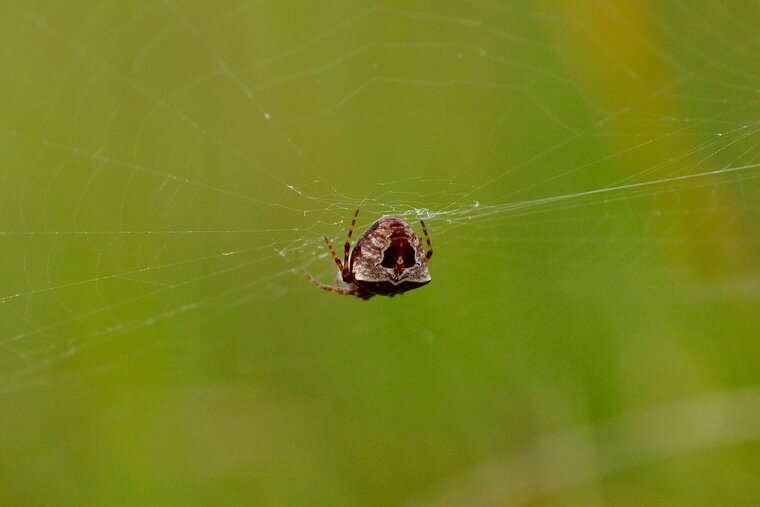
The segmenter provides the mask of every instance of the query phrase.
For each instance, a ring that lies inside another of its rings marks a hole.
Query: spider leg
[[[339,272],[343,273],[343,266],[334,249],[330,241],[327,237],[323,237],[328,247],[334,261],[335,262]]]
[[[424,222],[424,221],[420,220],[423,230],[427,245],[426,259],[428,260],[432,257],[433,251],[430,238]]]
[[[352,235],[359,212],[359,209],[357,208],[353,217],[350,227],[348,231],[347,238],[344,247],[344,258],[342,272],[342,276],[344,281],[348,283],[351,281],[349,261],[349,255],[351,243],[351,239]]]
[[[326,291],[343,295],[359,297],[363,299],[369,299],[373,295],[359,288],[337,287],[321,283],[316,278],[303,268],[302,269],[304,275],[316,286]]]

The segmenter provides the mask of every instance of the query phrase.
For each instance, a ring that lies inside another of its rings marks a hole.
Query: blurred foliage
[[[4,267],[0,282],[0,505],[687,505],[757,505],[760,500],[760,340],[760,221],[757,3],[702,5],[683,1],[400,3],[228,2],[38,2],[8,6],[0,24],[0,258]],[[426,218],[435,250],[429,287],[398,297],[360,301],[319,292],[299,273],[302,265],[325,282],[334,275],[322,235],[340,245],[355,207],[362,207],[357,232],[384,213]]]

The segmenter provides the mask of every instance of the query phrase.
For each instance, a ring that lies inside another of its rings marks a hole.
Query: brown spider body
[[[324,290],[368,299],[376,295],[394,296],[428,284],[430,280],[427,263],[432,255],[432,247],[424,222],[421,222],[427,244],[427,250],[410,225],[398,218],[385,216],[374,222],[359,238],[349,256],[351,237],[359,210],[357,209],[352,222],[344,248],[344,259],[341,263],[328,239],[325,239],[343,281],[348,287],[336,287],[322,284],[307,273],[312,282]]]

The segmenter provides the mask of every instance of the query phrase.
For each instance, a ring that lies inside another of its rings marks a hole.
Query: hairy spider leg
[[[432,257],[433,251],[430,238],[425,224],[423,220],[420,220],[423,230],[427,245],[426,259],[428,260]]]
[[[327,237],[323,237],[328,247],[334,261],[335,262],[339,272],[343,273],[343,266],[334,249],[330,241]]]
[[[344,247],[344,259],[343,264],[342,275],[344,282],[350,283],[352,280],[349,263],[349,255],[352,235],[359,212],[359,209],[357,208],[353,217],[350,227],[348,231],[347,238]]]
[[[359,297],[364,299],[368,299],[368,298],[363,290],[356,288],[351,288],[337,287],[321,283],[316,278],[303,268],[301,268],[306,277],[315,285],[321,289],[326,291],[349,296],[354,296]]]

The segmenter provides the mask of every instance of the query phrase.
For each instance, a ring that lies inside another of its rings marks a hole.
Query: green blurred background
[[[760,501],[760,95],[760,11],[757,2],[435,2],[117,2],[7,2],[0,29],[0,505],[758,505]],[[431,285],[399,297],[363,301],[318,291],[299,272],[302,266],[327,283],[334,271],[321,236],[340,244],[356,207],[361,207],[358,231],[385,213],[427,222],[434,248]]]

